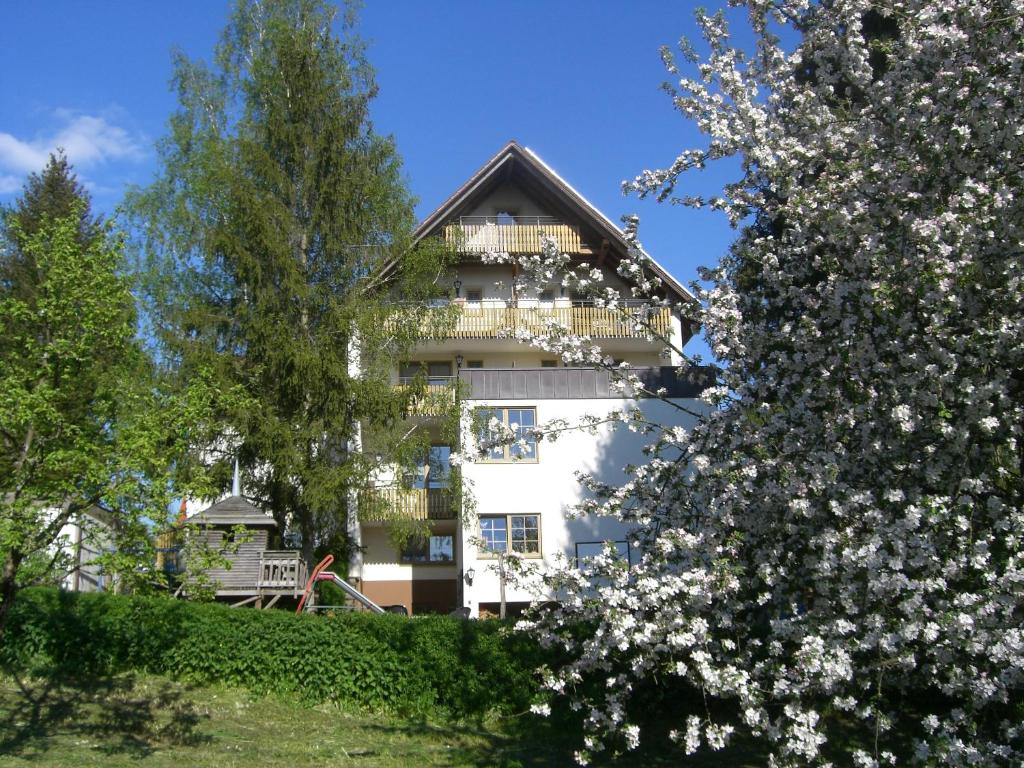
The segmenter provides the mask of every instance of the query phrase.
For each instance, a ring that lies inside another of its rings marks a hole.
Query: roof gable
[[[187,522],[202,525],[226,525],[230,526],[239,525],[254,527],[277,527],[276,521],[264,511],[240,495],[234,495],[220,501],[188,518]]]
[[[580,224],[597,246],[607,243],[610,254],[616,262],[625,257],[629,247],[622,230],[611,221],[533,152],[514,141],[510,141],[466,181],[419,225],[414,235],[417,240],[439,233],[445,224],[453,219],[470,211],[503,184],[513,183],[553,213],[557,213],[568,221]],[[646,253],[652,271],[659,277],[670,296],[678,300],[696,301],[694,296]]]

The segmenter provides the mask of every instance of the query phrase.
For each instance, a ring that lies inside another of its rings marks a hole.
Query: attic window
[[[496,211],[495,216],[495,223],[499,225],[513,225],[515,222],[515,213],[511,211]]]

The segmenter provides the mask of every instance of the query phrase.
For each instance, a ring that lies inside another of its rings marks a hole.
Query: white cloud
[[[55,113],[59,125],[51,135],[41,135],[29,140],[20,139],[9,133],[0,132],[0,194],[7,190],[13,174],[25,175],[42,170],[50,153],[62,147],[70,162],[78,169],[87,170],[111,161],[139,161],[145,157],[142,141],[138,136],[104,116],[79,113],[59,109]],[[23,180],[17,180],[17,189]]]

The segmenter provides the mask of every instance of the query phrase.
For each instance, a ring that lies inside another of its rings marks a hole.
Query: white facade
[[[481,545],[481,521],[496,516],[538,515],[540,524],[540,551],[522,557],[527,564],[545,569],[561,561],[587,556],[607,542],[616,543],[632,561],[640,555],[629,548],[627,526],[615,520],[593,516],[573,517],[573,508],[585,498],[585,491],[574,473],[584,472],[615,486],[625,481],[624,467],[644,461],[641,450],[651,438],[631,431],[621,422],[602,425],[595,436],[583,430],[561,434],[555,442],[542,441],[537,447],[537,459],[508,463],[472,462],[464,466],[464,474],[475,500],[475,513],[462,527],[463,573],[473,572],[472,583],[464,586],[464,603],[475,617],[483,604],[492,607],[500,600],[501,588],[497,557]],[[560,418],[576,424],[586,414],[598,416],[639,406],[649,420],[665,424],[693,422],[667,403],[654,400],[570,399],[547,399],[530,401],[472,401],[472,406],[535,408],[539,425]],[[558,597],[530,588],[506,586],[506,600],[511,604]]]
[[[668,347],[683,348],[690,330],[674,312],[659,316],[659,332],[670,338],[671,346],[565,290],[558,282],[517,292],[513,266],[482,264],[479,254],[482,244],[507,243],[525,253],[537,243],[536,231],[559,232],[573,258],[601,270],[605,283],[630,295],[614,266],[627,252],[621,232],[533,154],[511,142],[421,225],[418,237],[450,237],[455,227],[464,249],[457,269],[448,276],[463,314],[451,338],[431,339],[411,356],[434,385],[459,379],[464,417],[458,445],[440,446],[442,430],[435,428],[438,455],[450,450],[468,458],[461,468],[466,498],[447,498],[443,487],[430,487],[429,477],[420,477],[418,486],[392,492],[417,495],[415,513],[429,520],[431,536],[412,552],[397,552],[384,525],[361,513],[362,558],[350,571],[367,595],[380,604],[403,604],[414,612],[467,609],[472,616],[497,612],[502,590],[498,551],[514,552],[542,570],[561,560],[593,555],[608,541],[633,560],[641,554],[629,550],[627,529],[616,521],[591,517],[573,519],[572,510],[585,496],[575,472],[591,473],[607,483],[621,483],[625,465],[643,463],[642,449],[649,439],[620,424],[602,426],[596,435],[583,431],[564,432],[555,442],[540,441],[532,455],[514,460],[507,447],[482,460],[472,460],[476,427],[471,414],[498,415],[503,422],[541,426],[557,418],[574,424],[585,414],[598,415],[639,406],[653,422],[687,426],[693,419],[664,401],[625,399],[607,386],[607,376],[588,369],[567,369],[555,355],[510,339],[498,327],[507,323],[531,323],[549,316],[571,324],[574,333],[591,335],[607,356],[661,377],[679,357]],[[505,583],[505,601],[515,609],[535,599],[558,597]],[[677,302],[693,299],[677,282],[654,264],[668,297]],[[694,389],[672,388],[693,412],[701,408]],[[419,428],[431,429],[429,417],[417,416]],[[396,364],[394,383],[409,373]]]
[[[71,591],[89,592],[109,590],[112,586],[110,579],[99,566],[95,560],[106,552],[111,551],[112,543],[106,515],[97,509],[80,514],[62,527],[55,544],[61,551],[58,561],[66,573],[61,581],[61,588]]]

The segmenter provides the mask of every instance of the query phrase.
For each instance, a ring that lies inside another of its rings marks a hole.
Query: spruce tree
[[[207,448],[204,459],[221,463],[224,489],[233,458],[241,459],[247,493],[273,512],[281,525],[300,534],[305,558],[313,558],[315,547],[345,548],[349,499],[373,467],[356,448],[360,421],[386,426],[399,420],[410,393],[394,393],[385,369],[414,342],[419,323],[397,327],[384,321],[391,297],[425,298],[439,266],[438,253],[409,248],[412,209],[394,142],[373,132],[368,109],[377,89],[349,8],[336,18],[336,9],[321,0],[238,1],[218,46],[213,66],[177,57],[174,81],[181,104],[160,147],[163,172],[150,188],[132,196],[130,206],[139,225],[151,274],[149,311],[166,360],[187,378],[197,367],[210,366],[225,384],[243,388],[248,406],[224,410],[225,437]],[[388,441],[409,456],[421,450],[409,440]]]

